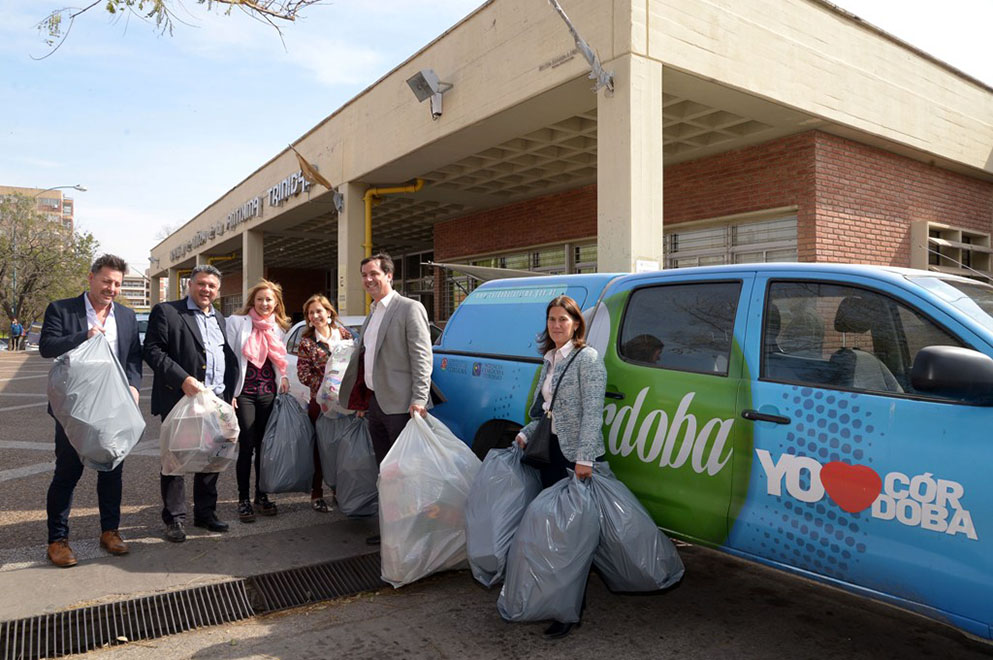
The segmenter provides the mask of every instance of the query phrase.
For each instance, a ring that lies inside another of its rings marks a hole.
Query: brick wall
[[[930,220],[985,232],[993,231],[993,184],[823,132],[811,131],[665,168],[664,177],[664,223],[669,227],[680,223],[795,205],[798,218],[798,257],[800,261],[848,262],[910,266],[910,224],[917,220]],[[589,186],[492,209],[435,225],[435,260],[447,260],[596,235],[596,186]]]
[[[327,283],[327,275],[324,270],[284,268],[266,268],[266,279],[279,283],[283,290],[283,299],[287,315],[296,321],[303,320],[302,304],[312,295],[318,293],[326,295],[335,307],[336,295],[328,296]]]
[[[589,185],[580,188],[524,201],[484,211],[460,218],[436,224],[434,228],[434,260],[443,262],[451,258],[513,250],[533,245],[565,241],[596,236],[596,185]]]
[[[922,219],[989,233],[993,226],[993,184],[949,171],[876,148],[824,133],[815,132],[816,208],[816,259],[823,262],[852,262],[899,266],[910,266],[910,225]]]
[[[798,206],[798,257],[800,261],[813,261],[815,257],[814,206],[814,164],[815,142],[813,133],[809,132],[770,141],[766,143],[668,167],[664,170],[664,220],[666,227],[685,222],[789,206]]]

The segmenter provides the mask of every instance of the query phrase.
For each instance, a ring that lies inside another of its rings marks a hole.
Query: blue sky
[[[172,37],[159,35],[152,25],[135,19],[115,20],[97,7],[79,17],[62,49],[44,60],[32,60],[48,52],[34,26],[49,11],[66,5],[52,0],[4,0],[0,6],[0,185],[43,187],[81,183],[90,190],[75,193],[77,226],[94,234],[104,251],[119,253],[142,270],[163,226],[180,226],[309,129],[481,4],[483,0],[336,0],[308,9],[302,20],[283,29],[286,49],[272,29],[236,11],[228,17],[187,0]],[[993,86],[993,59],[988,32],[993,22],[993,0],[833,0],[837,4]],[[568,12],[570,0],[559,0]]]

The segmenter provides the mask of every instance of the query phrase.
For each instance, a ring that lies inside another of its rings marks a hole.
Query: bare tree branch
[[[181,0],[97,0],[82,8],[65,7],[53,11],[37,24],[37,29],[46,35],[45,41],[52,50],[44,56],[36,59],[43,59],[58,50],[67,38],[75,18],[101,4],[111,16],[132,15],[147,21],[154,21],[156,31],[172,34],[174,22],[184,23],[176,17],[172,8],[179,4]],[[196,4],[205,5],[208,12],[216,6],[227,6],[227,15],[236,7],[255,18],[264,21],[274,28],[282,41],[282,34],[278,21],[295,21],[300,12],[310,6],[320,4],[325,0],[195,0]]]

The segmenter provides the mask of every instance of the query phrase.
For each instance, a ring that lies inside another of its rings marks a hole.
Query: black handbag
[[[522,462],[537,468],[549,465],[551,461],[552,423],[552,411],[559,387],[563,380],[568,369],[584,347],[580,347],[566,365],[555,388],[548,410],[541,416],[525,447]]]

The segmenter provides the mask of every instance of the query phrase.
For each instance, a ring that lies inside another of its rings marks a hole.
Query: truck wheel
[[[497,448],[505,448],[510,446],[522,426],[513,422],[502,420],[492,420],[482,425],[478,431],[473,442],[472,448],[477,457],[483,460],[490,449]]]

